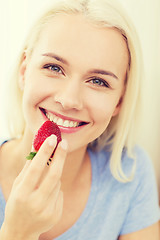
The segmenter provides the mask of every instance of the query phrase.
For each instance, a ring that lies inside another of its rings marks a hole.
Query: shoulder
[[[126,186],[114,178],[111,172],[110,167],[110,160],[111,152],[103,151],[105,150],[98,152],[90,152],[91,162],[93,166],[93,168],[96,168],[97,176],[99,179],[103,179],[104,182],[109,180],[110,182],[116,186],[122,187],[123,189],[127,187],[128,188],[132,191],[134,192],[136,188],[141,186],[142,185],[148,185],[148,188],[152,186],[152,184],[155,188],[157,187],[155,178],[155,174],[153,164],[151,159],[147,153],[143,148],[139,146],[135,146],[131,154],[124,148],[122,155],[121,164],[122,169],[124,173],[127,177],[133,176],[132,181],[125,184]]]
[[[133,151],[133,155],[132,157],[126,149],[123,151],[121,164],[125,174],[130,175],[134,167],[135,170],[132,181],[124,183],[120,182],[114,178],[112,174],[111,174],[109,161],[111,153],[109,152],[103,151],[96,153],[92,153],[92,163],[97,170],[96,171],[97,191],[94,200],[97,204],[98,211],[106,213],[103,217],[103,221],[110,223],[112,223],[117,226],[117,232],[123,234],[134,232],[151,225],[158,221],[159,217],[158,197],[154,171],[153,169],[152,162],[147,153],[140,146],[136,146]]]
[[[134,175],[133,180],[138,181],[138,180],[143,179],[144,182],[145,180],[145,178],[152,178],[152,180],[155,176],[155,174],[152,160],[151,159],[147,152],[141,147],[137,145],[136,145],[133,150],[131,154],[126,151],[128,150],[124,149],[122,156],[122,167],[126,175],[128,175],[132,173],[132,171],[134,171]]]
[[[152,162],[147,152],[141,147],[137,145],[133,148],[132,153],[129,153],[126,148],[123,149],[121,161],[122,168],[125,174],[129,175],[135,165],[135,172],[136,174],[140,174],[149,170],[153,169]],[[96,152],[90,151],[91,160],[95,165],[95,161],[96,161],[97,167],[101,169],[104,169],[104,167],[110,168],[110,159],[111,153],[110,151],[102,150],[103,151]],[[143,171],[142,169],[143,167]]]
[[[128,211],[126,217],[125,223],[122,229],[121,234],[126,234],[130,232],[134,232],[146,227],[150,226],[155,223],[159,220],[158,194],[155,173],[152,161],[148,154],[145,150],[138,146],[136,146],[133,151],[133,157],[128,157],[128,152],[124,153],[122,161],[123,163],[123,167],[129,169],[129,170],[133,169],[133,165],[130,166],[128,163],[132,159],[134,162],[135,169],[133,179],[129,184],[130,194],[130,201],[128,207]]]
[[[124,173],[127,177],[132,176],[132,180],[128,182],[124,183],[120,182],[114,178],[111,172],[110,167],[110,158],[111,154],[110,152],[102,151],[96,153],[92,153],[91,160],[92,164],[96,170],[97,176],[98,181],[101,182],[101,186],[103,185],[106,190],[106,186],[110,186],[113,190],[117,189],[118,193],[123,195],[127,194],[131,199],[134,195],[139,194],[136,198],[141,197],[148,197],[150,190],[153,194],[153,197],[155,202],[158,197],[157,186],[153,164],[151,159],[147,153],[143,148],[139,146],[135,146],[131,154],[125,149],[123,150],[121,162],[121,166]]]
[[[144,165],[142,164],[147,163],[147,165],[145,166],[152,165],[152,163],[151,159],[148,154],[146,150],[145,150],[141,147],[137,145],[133,148],[133,152],[131,157],[128,157],[128,152],[125,157],[127,158],[131,158],[136,160],[136,162],[138,165],[139,166]]]

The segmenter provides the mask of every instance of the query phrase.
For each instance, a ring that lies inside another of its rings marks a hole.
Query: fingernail
[[[35,150],[33,146],[33,141],[32,143],[31,152],[35,152]]]
[[[62,149],[67,150],[68,146],[68,144],[66,140],[64,138],[60,143]]]
[[[57,137],[53,134],[49,137],[48,142],[49,146],[54,147],[57,141]]]
[[[35,152],[35,150],[32,144],[31,151],[31,152]]]

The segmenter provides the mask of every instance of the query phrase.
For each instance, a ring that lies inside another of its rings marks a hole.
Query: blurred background
[[[158,107],[160,103],[160,25],[160,0],[118,0],[123,4],[134,23],[139,34],[143,52],[145,71],[145,104],[143,124],[139,136],[139,142],[146,150],[152,159],[153,161],[159,192],[160,194],[160,142],[160,108]],[[0,0],[0,74],[0,136],[3,138],[7,138],[8,134],[3,117],[3,113],[5,110],[5,103],[3,98],[6,93],[5,88],[7,82],[15,60],[22,45],[28,31],[33,22],[44,8],[52,1],[50,0],[6,0],[4,1]]]

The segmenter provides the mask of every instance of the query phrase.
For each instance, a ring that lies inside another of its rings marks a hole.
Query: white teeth
[[[46,117],[50,120],[50,117],[48,113],[46,113]]]
[[[72,127],[77,127],[78,125],[78,123],[76,122],[74,122],[74,126]]]
[[[69,121],[67,120],[65,120],[63,124],[64,127],[69,127]]]
[[[52,121],[55,123],[57,123],[58,119],[57,117],[54,117]]]
[[[53,116],[50,116],[50,121],[53,121],[54,117],[53,119]]]
[[[69,125],[70,127],[74,127],[74,122],[71,121]]]
[[[63,126],[63,121],[60,117],[57,122],[57,125],[59,125]]]
[[[79,123],[74,121],[64,120],[62,119],[49,114],[50,113],[46,113],[46,117],[51,121],[52,121],[58,125],[65,127],[76,127],[80,124]]]

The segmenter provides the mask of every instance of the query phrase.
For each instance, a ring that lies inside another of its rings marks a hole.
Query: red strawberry
[[[27,159],[33,159],[33,158],[36,154],[39,149],[44,141],[45,141],[46,138],[53,134],[57,136],[57,143],[56,148],[58,144],[62,139],[61,138],[61,133],[59,128],[56,123],[55,123],[51,121],[47,120],[47,121],[43,123],[43,124],[39,129],[36,135],[35,136],[33,143],[33,146],[36,152],[30,152],[29,156],[27,156]],[[53,152],[52,157],[54,153],[55,152]]]

